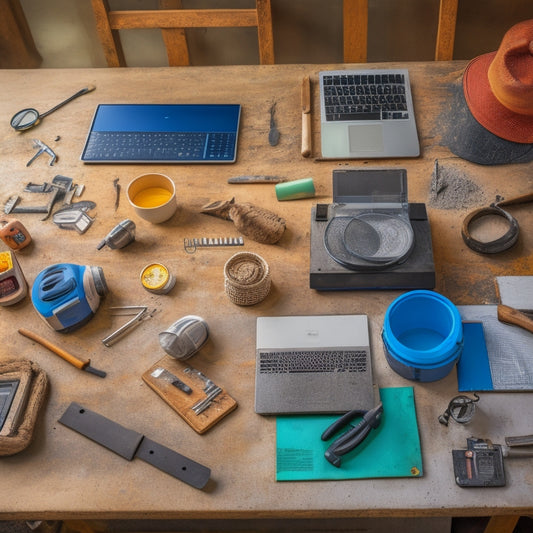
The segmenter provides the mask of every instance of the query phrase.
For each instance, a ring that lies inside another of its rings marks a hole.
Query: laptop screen
[[[85,163],[116,163],[139,162],[197,163],[214,162],[230,163],[236,161],[237,143],[241,106],[237,104],[100,104],[96,110],[81,158]]]
[[[132,104],[100,104],[97,109],[92,126],[92,131],[161,132],[237,132],[239,123],[240,105],[195,105],[183,104],[171,105],[149,104],[140,105]]]

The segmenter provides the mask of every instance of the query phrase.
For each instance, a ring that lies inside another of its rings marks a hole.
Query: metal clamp
[[[50,163],[49,161],[49,166],[53,166],[57,160],[57,156],[51,148],[43,142],[37,139],[33,139],[33,147],[39,149],[34,156],[27,162],[26,166],[28,167],[32,164],[35,159],[44,153],[47,153],[51,158]]]
[[[156,308],[149,312],[147,306],[123,306],[121,307],[114,307],[108,308],[112,311],[127,311],[124,313],[114,313],[112,314],[130,315],[136,311],[138,311],[135,316],[101,341],[106,346],[110,347],[111,346],[130,332],[145,319],[151,318],[156,311]]]
[[[191,408],[196,415],[199,415],[207,409],[213,402],[216,397],[222,392],[222,388],[216,385],[213,381],[208,378],[201,372],[191,367],[187,367],[183,372],[193,374],[203,381],[205,384],[203,390],[207,396],[194,404]]]

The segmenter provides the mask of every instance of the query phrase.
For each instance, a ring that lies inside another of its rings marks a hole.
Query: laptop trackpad
[[[350,152],[382,152],[384,148],[383,141],[383,128],[381,124],[371,124],[367,125],[349,126],[349,142]]]

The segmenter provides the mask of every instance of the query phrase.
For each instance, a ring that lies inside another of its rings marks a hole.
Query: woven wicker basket
[[[244,306],[253,305],[260,302],[268,295],[271,285],[271,281],[269,267],[263,258],[256,254],[249,252],[239,252],[231,257],[226,263],[224,267],[225,285],[225,289],[228,296],[233,303]]]

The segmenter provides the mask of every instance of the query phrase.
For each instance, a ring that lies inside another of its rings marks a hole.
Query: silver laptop
[[[255,412],[261,414],[342,413],[354,409],[370,409],[375,406],[369,341],[368,320],[366,315],[257,317],[256,353]]]
[[[323,158],[344,159],[414,157],[419,156],[420,152],[408,70],[404,69],[374,69],[372,70],[357,70],[323,71],[319,73],[321,118],[321,149]]]

